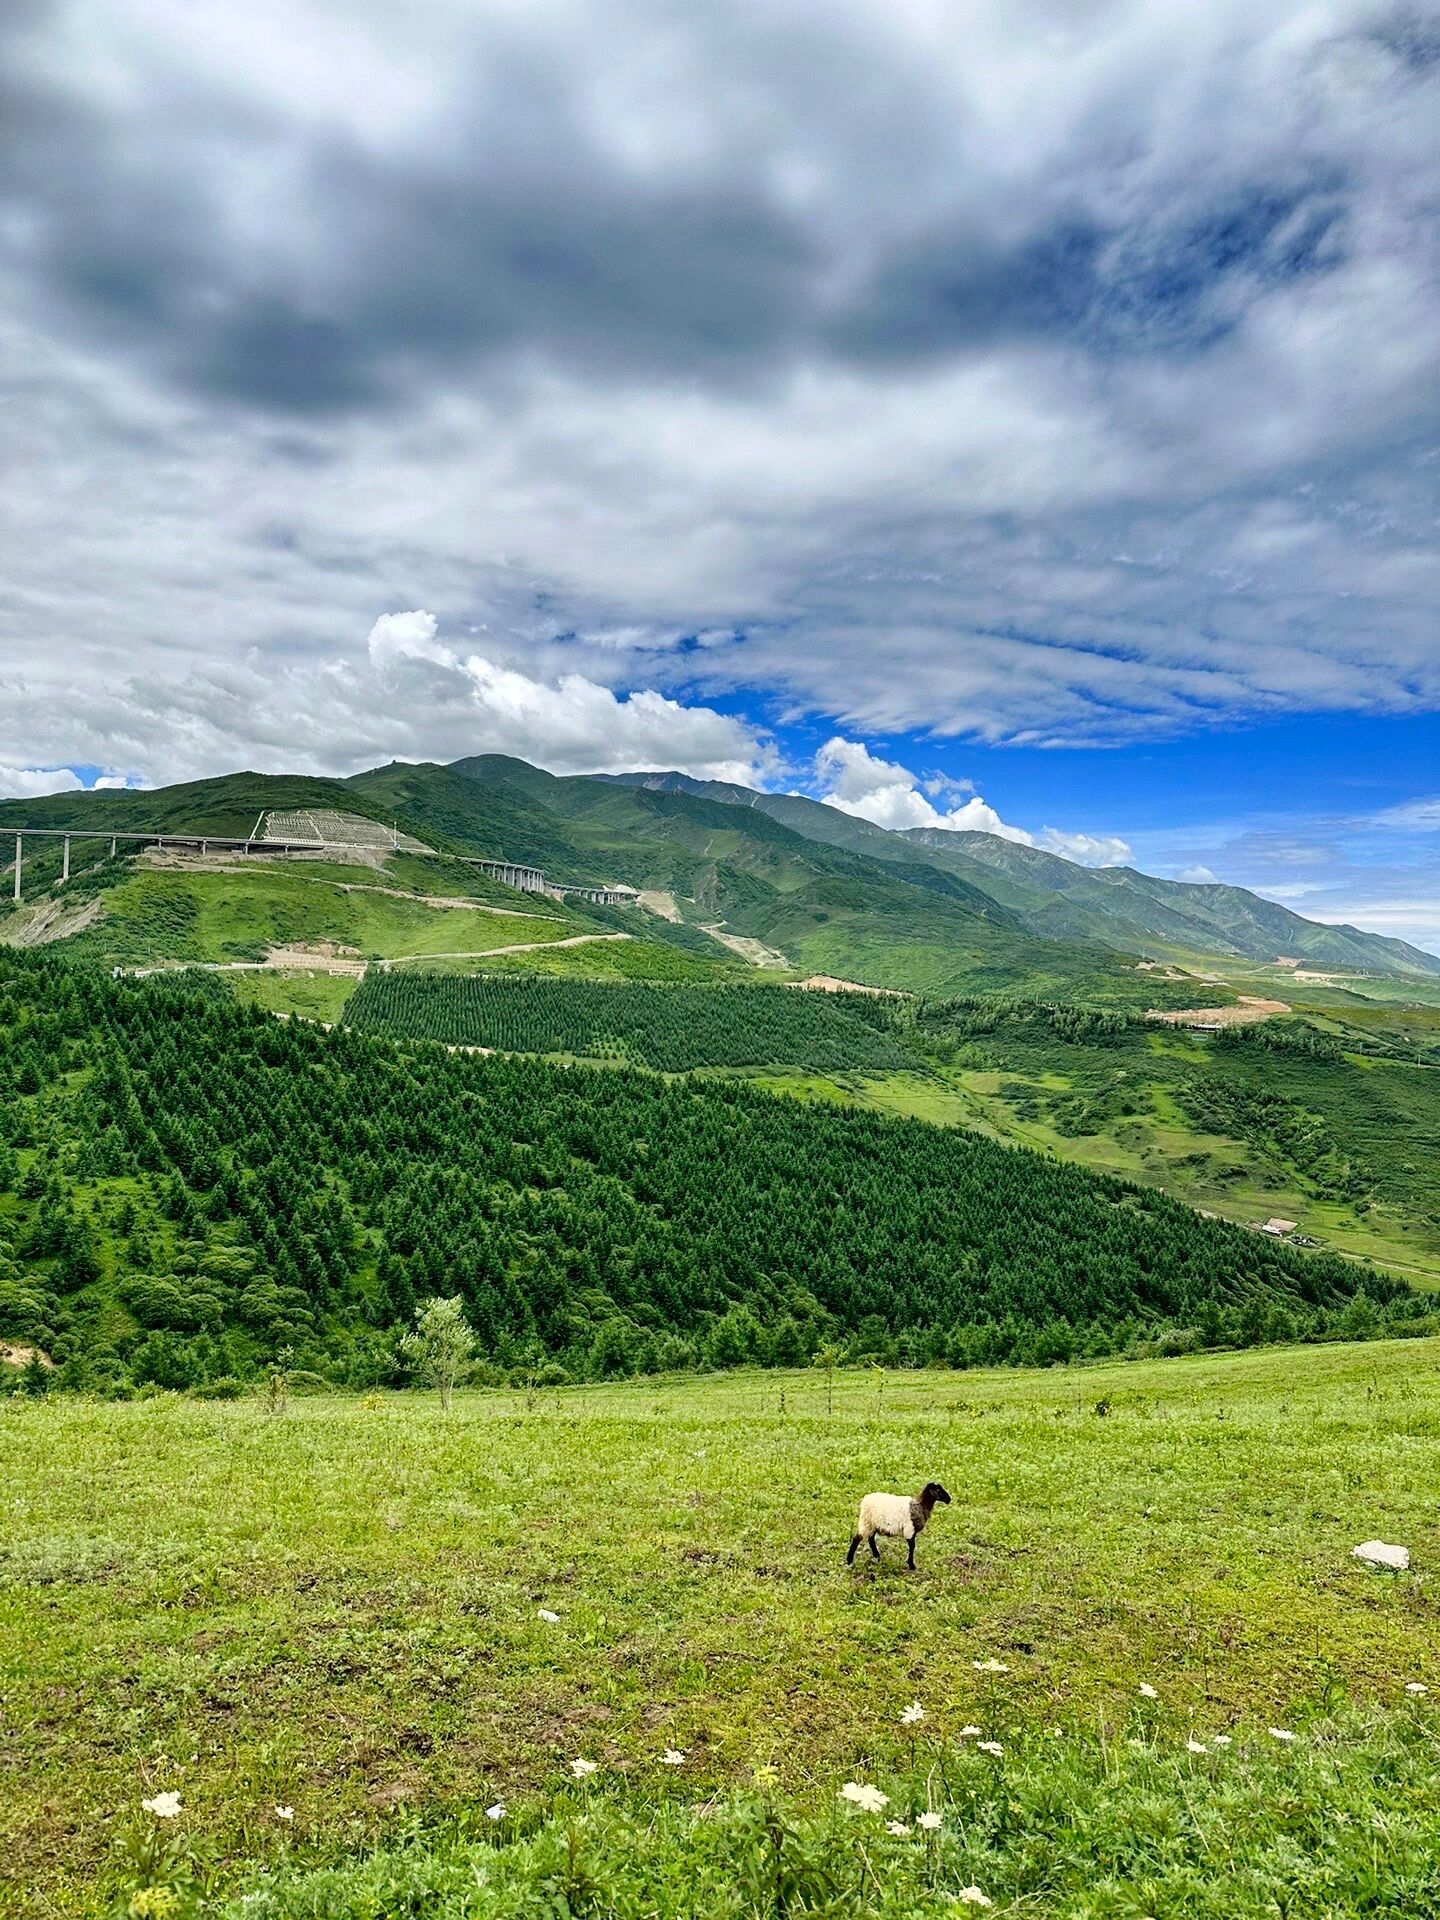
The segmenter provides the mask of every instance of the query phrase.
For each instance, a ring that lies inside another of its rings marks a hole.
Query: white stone
[[[1373,1566],[1379,1566],[1401,1571],[1408,1570],[1410,1562],[1409,1549],[1403,1546],[1388,1544],[1378,1540],[1370,1540],[1352,1549],[1353,1556]]]

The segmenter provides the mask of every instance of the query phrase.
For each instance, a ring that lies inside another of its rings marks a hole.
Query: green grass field
[[[104,896],[102,917],[70,942],[66,951],[107,963],[140,965],[169,960],[215,963],[261,960],[269,947],[330,942],[355,948],[364,957],[487,951],[523,942],[544,942],[586,930],[583,924],[559,911],[531,918],[512,892],[513,913],[465,907],[438,907],[383,891],[384,877],[368,869],[295,865],[242,871],[134,870]]]
[[[952,1896],[978,1884],[1003,1912],[1091,1915],[1437,1912],[1436,1716],[1406,1683],[1440,1689],[1431,1571],[1440,1555],[1440,1342],[1404,1342],[1018,1374],[757,1374],[535,1394],[461,1394],[450,1416],[420,1395],[221,1403],[9,1400],[0,1413],[0,1700],[0,1875],[45,1914],[177,1914],[200,1883],[248,1916],[449,1916],[508,1913],[964,1912]],[[876,1486],[911,1489],[935,1475],[952,1490],[907,1577],[894,1544],[879,1567],[843,1564],[857,1497]],[[933,1807],[940,1831],[901,1837],[835,1798],[844,1781],[877,1783],[903,1821]],[[1376,1535],[1411,1547],[1410,1575],[1369,1573],[1349,1550]],[[171,1791],[184,1811],[162,1827],[138,1802]],[[927,1716],[912,1732],[898,1716],[914,1700]]]

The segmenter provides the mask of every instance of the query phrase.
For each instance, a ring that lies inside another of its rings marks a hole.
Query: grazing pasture
[[[461,1393],[447,1418],[434,1395],[293,1398],[277,1413],[264,1401],[10,1399],[0,1411],[0,1699],[0,1875],[53,1915],[100,1913],[128,1886],[207,1884],[250,1916],[549,1911],[624,1913],[759,1911],[765,1860],[832,1886],[830,1911],[930,1912],[969,1884],[1029,1914],[1268,1913],[1276,1886],[1312,1888],[1297,1914],[1400,1909],[1434,1911],[1436,1721],[1422,1688],[1440,1689],[1433,1569],[1440,1558],[1440,1341],[1400,1341],[1024,1373],[754,1373],[530,1393]],[[844,1566],[858,1498],[877,1486],[912,1493],[934,1477],[950,1489],[909,1576],[900,1542]],[[1410,1546],[1410,1574],[1367,1572],[1350,1548],[1374,1536]],[[884,1817],[835,1796],[846,1782],[876,1785],[891,1801]],[[169,1792],[182,1804],[172,1820],[139,1806]]]

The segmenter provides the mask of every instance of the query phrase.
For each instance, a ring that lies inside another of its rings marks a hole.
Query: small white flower
[[[274,1812],[280,1820],[288,1823],[294,1821],[294,1807],[275,1805]]]
[[[536,1616],[541,1620],[548,1623],[558,1623],[560,1618],[559,1614],[546,1608],[539,1608]]]
[[[917,1823],[923,1830],[930,1831],[938,1830],[942,1824],[942,1816],[939,1812],[926,1810],[918,1816]]]
[[[899,1837],[909,1836],[910,1828],[906,1823],[899,1821],[891,1821],[886,1823],[886,1832],[894,1836]]]
[[[1132,1749],[1143,1750],[1146,1744],[1144,1740],[1137,1736],[1129,1736],[1127,1743]]]
[[[925,1711],[919,1702],[913,1702],[901,1711],[900,1718],[902,1725],[914,1725],[926,1718]]]
[[[570,1763],[570,1769],[574,1777],[578,1780],[585,1778],[597,1770],[597,1764],[585,1758],[575,1758]]]
[[[143,1809],[160,1819],[173,1819],[181,1813],[181,1799],[177,1792],[162,1792],[153,1797],[142,1799],[141,1804]]]
[[[1207,1749],[1206,1745],[1191,1738],[1186,1743],[1188,1751],[1193,1754],[1203,1755],[1207,1753]]]
[[[843,1798],[867,1812],[878,1813],[888,1804],[888,1797],[875,1786],[856,1782],[848,1782],[839,1791],[838,1797]]]
[[[954,1897],[956,1903],[963,1903],[978,1907],[989,1908],[993,1903],[989,1897],[976,1885],[971,1885],[958,1891]]]
[[[687,1756],[683,1750],[668,1747],[661,1756],[662,1764],[673,1767],[678,1767],[685,1763]]]
[[[485,1810],[486,1818],[494,1822],[502,1820],[506,1815],[507,1810],[504,1804],[497,1802]]]
[[[1418,1697],[1428,1693],[1428,1687],[1422,1683],[1413,1681],[1406,1684],[1405,1689],[1407,1694]]]
[[[1158,1690],[1151,1684],[1147,1682],[1142,1682],[1137,1689],[1141,1697],[1153,1700],[1159,1698]]]
[[[1213,1737],[1213,1745],[1221,1747],[1227,1747],[1233,1743],[1232,1736],[1225,1734],[1220,1734]]]
[[[982,1661],[976,1660],[971,1662],[975,1671],[999,1674],[1007,1674],[1010,1670],[1007,1665],[992,1657]]]
[[[1268,1730],[1273,1738],[1286,1743],[1293,1741],[1296,1737],[1293,1731],[1272,1726]]]
[[[968,1725],[960,1729],[959,1738],[975,1737],[979,1736],[982,1731],[980,1727],[973,1725]]]
[[[1003,1752],[1003,1747],[1000,1742],[990,1741],[982,1741],[977,1743],[977,1750],[999,1757]]]

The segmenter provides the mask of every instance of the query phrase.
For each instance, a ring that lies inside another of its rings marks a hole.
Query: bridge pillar
[[[23,857],[23,836],[17,831],[15,838],[15,863],[14,886],[14,899],[18,902],[21,897],[22,863]]]
[[[61,883],[63,884],[68,881],[70,864],[70,837],[67,833],[63,840],[62,865]]]
[[[116,858],[117,854],[117,846],[118,836],[112,836],[110,854],[112,860]]]

